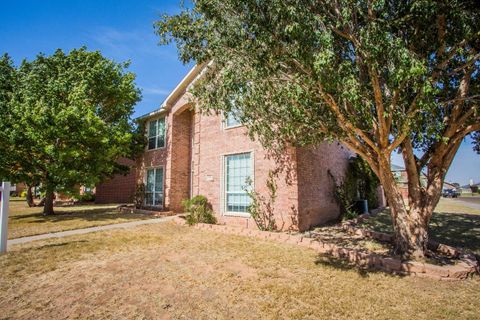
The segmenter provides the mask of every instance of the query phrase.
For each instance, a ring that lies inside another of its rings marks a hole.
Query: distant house
[[[408,200],[408,177],[406,169],[403,167],[395,164],[391,164],[391,170],[396,180],[403,198],[404,200]],[[420,179],[422,186],[426,186],[426,177],[424,173],[422,173]]]

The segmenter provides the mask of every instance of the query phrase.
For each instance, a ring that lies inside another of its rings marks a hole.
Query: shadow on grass
[[[73,245],[80,243],[86,243],[89,241],[85,240],[79,240],[75,241],[70,241],[58,243],[48,244],[43,245],[39,247],[34,248],[36,249],[41,248],[46,248],[61,247]]]
[[[438,242],[452,246],[466,249],[480,256],[480,215],[472,214],[465,214],[445,212],[436,212],[433,216],[430,225],[430,238]],[[362,222],[360,225],[376,231],[389,233],[393,232],[390,215],[388,212],[383,212]]]
[[[319,255],[315,261],[315,264],[330,268],[337,270],[348,271],[354,271],[360,276],[364,278],[368,278],[372,274],[381,273],[392,277],[402,276],[389,273],[384,271],[371,269],[349,262],[343,259],[327,255]]]
[[[56,222],[72,220],[99,221],[120,219],[129,220],[141,220],[154,218],[153,216],[144,214],[119,212],[112,208],[91,208],[89,209],[65,211],[67,210],[58,211],[54,214],[45,216],[42,212],[37,212],[28,214],[16,215],[11,216],[10,219],[20,222],[27,223],[32,223],[39,224],[37,223]]]

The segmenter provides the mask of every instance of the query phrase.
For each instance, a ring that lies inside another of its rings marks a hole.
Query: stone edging
[[[373,253],[366,253],[358,250],[341,247],[331,243],[325,242],[298,234],[293,234],[263,231],[232,226],[206,224],[200,223],[192,226],[197,229],[210,230],[226,234],[239,235],[271,240],[283,243],[288,243],[305,247],[310,248],[321,254],[325,254],[346,260],[359,266],[373,270],[378,270],[390,273],[402,275],[409,275],[440,280],[451,281],[465,279],[478,272],[478,265],[476,259],[474,265],[466,261],[462,261],[456,265],[440,266],[414,261],[403,261]],[[186,225],[185,219],[181,217],[176,217],[172,220],[179,225]]]
[[[132,207],[124,206],[120,206],[116,208],[121,212],[126,213],[132,213],[139,214],[150,215],[154,217],[162,217],[173,216],[176,214],[172,211],[155,211],[149,210],[139,209]]]

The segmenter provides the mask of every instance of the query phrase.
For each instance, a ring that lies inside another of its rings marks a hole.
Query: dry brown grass
[[[89,205],[82,205],[59,207],[55,207],[55,214],[50,216],[44,216],[42,213],[43,208],[39,207],[35,207],[29,208],[24,199],[12,198],[10,202],[9,223],[8,227],[9,231],[8,235],[9,239],[47,233],[97,226],[153,218],[149,215],[122,213],[114,209],[119,205],[99,205],[95,204]]]
[[[480,281],[476,279],[454,283],[407,277],[403,278],[380,273],[361,273],[353,269],[325,263],[314,251],[292,245],[269,242],[238,236],[230,236],[166,223],[123,230],[118,230],[31,243],[14,247],[8,255],[0,257],[0,290],[2,294],[0,301],[0,318],[41,319],[71,318],[160,319],[478,319],[480,307]]]

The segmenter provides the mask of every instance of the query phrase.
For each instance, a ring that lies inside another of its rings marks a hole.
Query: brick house
[[[135,192],[136,184],[135,161],[125,158],[120,158],[117,163],[130,167],[130,172],[125,175],[118,174],[111,178],[96,186],[95,191],[95,203],[101,204],[112,203],[130,203],[133,201]]]
[[[188,90],[189,86],[201,75],[202,66],[195,66],[184,78],[167,98],[160,108],[139,118],[145,125],[148,144],[145,151],[136,161],[136,184],[145,184],[145,206],[182,212],[181,200],[200,194],[206,196],[212,205],[220,223],[234,224],[246,227],[256,227],[248,212],[249,198],[243,189],[247,176],[253,181],[253,188],[262,195],[267,196],[266,182],[270,171],[283,168],[277,178],[278,191],[274,209],[277,225],[284,229],[306,230],[313,226],[335,219],[339,216],[339,210],[333,195],[334,186],[328,175],[328,171],[338,178],[342,177],[347,167],[351,152],[339,143],[325,143],[315,148],[292,148],[286,153],[282,163],[269,158],[267,152],[259,143],[250,139],[246,134],[247,130],[231,115],[204,115],[198,111]],[[101,197],[97,191],[97,199]]]

